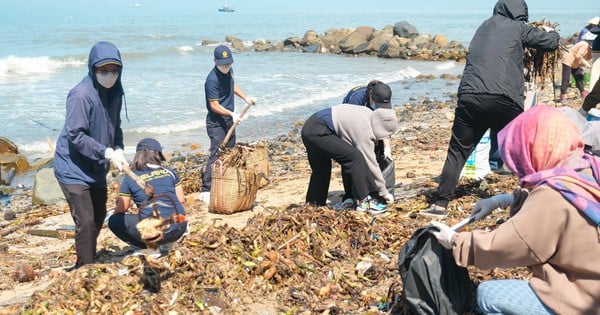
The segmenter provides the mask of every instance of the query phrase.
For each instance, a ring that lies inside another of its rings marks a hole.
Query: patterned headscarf
[[[531,188],[545,184],[562,194],[567,200],[594,222],[600,226],[600,187],[598,183],[600,164],[600,159],[584,153],[584,144],[577,128],[564,114],[555,108],[540,104],[522,113],[498,133],[498,142],[502,159],[509,169],[518,175],[521,181],[521,186]],[[584,168],[592,168],[593,178],[580,172]]]

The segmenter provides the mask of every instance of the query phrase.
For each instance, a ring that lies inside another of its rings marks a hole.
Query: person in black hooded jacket
[[[541,29],[528,25],[528,8],[524,0],[499,0],[494,7],[493,16],[486,20],[480,25],[470,43],[467,59],[458,91],[458,102],[446,159],[440,178],[438,189],[438,200],[420,214],[442,217],[446,216],[446,209],[458,183],[460,172],[472,151],[487,130],[498,131],[523,111],[524,95],[524,49],[528,47],[546,51],[554,51],[558,46],[559,34],[550,28]]]

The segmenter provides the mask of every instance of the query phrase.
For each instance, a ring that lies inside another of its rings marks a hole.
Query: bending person
[[[385,187],[385,182],[376,160],[374,149],[376,140],[382,139],[390,136],[397,130],[398,124],[395,111],[391,109],[377,109],[373,111],[367,108],[346,104],[342,104],[321,110],[311,116],[305,123],[301,132],[302,139],[307,151],[308,158],[312,171],[305,202],[318,206],[325,206],[330,182],[332,165],[331,159],[337,161],[342,167],[344,174],[350,178],[353,184],[353,195],[358,204],[357,209],[374,213],[381,213],[386,211],[386,205],[378,202],[369,195],[373,193],[390,203],[394,201],[392,196]]]

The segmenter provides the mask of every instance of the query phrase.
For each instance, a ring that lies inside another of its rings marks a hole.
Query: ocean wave
[[[437,65],[435,68],[440,71],[452,69],[452,68],[457,67],[457,66],[456,62],[452,61],[446,61],[448,62],[443,62]]]
[[[181,54],[186,54],[190,53],[194,51],[194,48],[191,46],[186,45],[182,46],[175,47],[175,49]]]
[[[71,57],[62,59],[52,58],[47,56],[37,57],[20,57],[12,55],[0,60],[0,83],[8,83],[11,79],[27,77],[44,76],[51,74],[62,68],[69,67],[79,67],[87,64],[87,60],[76,59]]]
[[[17,146],[20,152],[25,154],[26,156],[35,155],[49,155],[53,152],[55,144],[50,141],[43,142],[45,141],[34,141],[34,142],[19,144],[21,143],[17,143]],[[52,144],[52,149],[51,147]]]
[[[199,129],[205,126],[204,120],[195,120],[190,122],[168,124],[155,126],[145,126],[128,129],[124,130],[125,133],[154,134],[158,135],[189,131],[192,130]]]

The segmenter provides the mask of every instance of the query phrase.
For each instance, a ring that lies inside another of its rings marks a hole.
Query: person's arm
[[[252,98],[247,97],[240,87],[239,87],[237,83],[234,83],[234,94],[241,98],[242,99],[249,105],[255,105],[255,100]]]
[[[375,183],[378,188],[379,196],[383,197],[389,193],[385,185],[385,181],[378,163],[376,157],[374,150],[374,139],[372,139],[367,137],[359,141],[355,141],[355,147],[361,152],[365,159],[370,172],[372,175]]]
[[[185,199],[185,194],[182,185],[177,185],[175,188],[175,192],[178,199],[182,205],[185,205],[186,200]]]
[[[66,134],[69,141],[79,153],[92,160],[101,160],[105,159],[104,152],[108,148],[89,135],[90,131],[89,118],[88,113],[93,105],[91,103],[88,96],[80,90],[76,90],[69,93],[67,100],[65,123]]]
[[[567,216],[563,214],[569,209],[564,208],[569,205],[559,193],[546,186],[542,186],[533,190],[523,204],[521,210],[508,220],[491,231],[476,230],[471,232],[463,232],[455,234],[453,238],[453,253],[457,264],[464,267],[472,265],[482,269],[489,269],[497,267],[506,268],[534,265],[546,262],[556,251],[556,247],[560,239]],[[550,210],[554,215],[548,215]]]
[[[386,138],[382,139],[384,147],[384,155],[386,158],[393,159],[391,152],[391,137]]]
[[[556,31],[547,32],[539,28],[528,25],[523,23],[521,33],[522,40],[525,46],[545,51],[553,51],[557,49],[560,36]]]
[[[129,209],[131,204],[131,200],[132,200],[130,196],[124,196],[122,195],[118,197],[115,209],[114,208],[114,213],[125,213]]]

